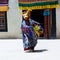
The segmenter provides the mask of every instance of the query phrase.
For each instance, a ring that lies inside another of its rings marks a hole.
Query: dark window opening
[[[7,12],[0,12],[0,32],[8,31],[7,30]]]

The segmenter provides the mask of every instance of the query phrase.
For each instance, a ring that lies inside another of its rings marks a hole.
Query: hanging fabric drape
[[[57,8],[58,6],[58,1],[56,0],[19,0],[19,5],[20,9],[24,10],[29,9],[33,9],[31,10],[36,9],[40,9],[53,8]]]
[[[0,0],[0,11],[8,11],[8,0]]]

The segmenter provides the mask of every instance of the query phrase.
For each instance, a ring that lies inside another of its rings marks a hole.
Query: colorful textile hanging
[[[8,11],[8,0],[0,0],[0,11]]]
[[[33,9],[31,10],[36,9],[43,9],[50,8],[54,8],[58,7],[58,1],[56,0],[19,0],[19,5],[20,9],[24,10],[29,9]]]

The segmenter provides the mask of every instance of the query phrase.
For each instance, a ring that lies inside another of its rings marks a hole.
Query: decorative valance
[[[8,11],[8,6],[0,6],[0,11]]]
[[[29,9],[33,9],[31,10],[36,9],[40,9],[53,8],[57,8],[58,6],[58,1],[56,0],[19,0],[19,8],[23,10]]]
[[[0,11],[8,11],[8,0],[0,0]]]

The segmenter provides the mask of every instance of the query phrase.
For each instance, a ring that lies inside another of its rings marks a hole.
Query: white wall
[[[60,38],[60,8],[59,8],[57,9],[56,10],[56,24],[57,30],[56,28],[57,32],[56,30],[57,36],[57,38]]]
[[[22,17],[20,13],[21,13],[20,9],[19,11],[18,0],[9,0],[9,9],[7,13],[7,20],[8,32],[0,32],[0,38],[20,38],[21,36],[21,28],[20,30],[21,23],[21,19]]]

